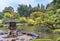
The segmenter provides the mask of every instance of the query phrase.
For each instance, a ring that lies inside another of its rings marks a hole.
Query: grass
[[[36,40],[31,40],[34,41],[53,41],[50,39],[34,39]]]

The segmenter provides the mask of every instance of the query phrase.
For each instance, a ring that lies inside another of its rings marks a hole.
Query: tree
[[[41,6],[41,12],[45,12],[45,7],[42,3]]]
[[[54,14],[51,10],[50,13],[47,14],[45,20],[45,21],[47,24],[52,26],[52,29],[59,28],[60,28],[60,27],[56,26],[59,25],[60,25],[59,22],[60,24],[60,14],[58,13]]]
[[[58,8],[59,6],[57,5],[60,5],[56,3],[58,3],[57,0],[53,0],[51,3],[46,6],[46,12],[53,10],[54,13],[56,13],[56,10],[60,8]]]
[[[40,4],[38,2],[37,7],[40,8]]]
[[[3,17],[3,12],[0,12],[0,19],[4,18]]]
[[[6,8],[2,11],[5,13],[6,12],[13,12],[14,11],[13,7],[9,6],[10,7],[4,7]]]
[[[32,7],[29,3],[29,8],[33,8]]]
[[[47,4],[46,8],[46,12],[53,11],[55,12],[56,8],[55,10],[53,3],[49,3],[51,4]]]
[[[29,10],[29,15],[28,15],[29,17],[32,12],[32,7],[29,3],[29,8],[28,12]]]
[[[40,5],[38,3],[37,6],[33,8],[32,7],[32,12],[39,12],[40,10]]]
[[[29,7],[26,5],[19,5],[18,10],[17,10],[21,17],[22,16],[28,16],[29,14]]]
[[[34,21],[35,19],[34,25],[38,25],[38,26],[43,23],[44,23],[44,13],[40,12],[33,12],[32,14],[31,12],[30,19],[31,17]]]
[[[60,7],[60,0],[53,0],[52,4],[53,4],[54,9],[59,9]]]
[[[49,4],[47,4],[46,9],[51,5]]]

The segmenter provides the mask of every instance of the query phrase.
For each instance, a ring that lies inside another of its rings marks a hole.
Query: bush
[[[57,39],[56,41],[60,41],[60,37],[58,38]]]
[[[6,14],[5,12],[3,17],[5,18],[12,19],[13,17],[13,15],[8,12]]]
[[[26,23],[27,21],[28,20],[24,17],[20,17],[20,22],[22,23]]]
[[[57,9],[57,13],[60,14],[60,9]]]
[[[39,17],[35,19],[35,25],[41,24],[42,22],[42,21],[41,17]]]
[[[32,19],[38,18],[39,17],[43,17],[44,15],[44,13],[40,12],[32,12],[30,16]]]
[[[29,26],[33,26],[34,24],[34,20],[30,19],[28,19],[27,23]]]
[[[50,39],[34,39],[36,40],[31,40],[34,41],[53,41]]]
[[[60,39],[58,40],[59,41],[60,41]]]
[[[0,27],[3,27],[3,19],[0,19]]]
[[[4,23],[3,22],[2,18],[1,20],[0,18],[0,24]]]
[[[57,29],[52,31],[55,32],[53,33],[60,32],[60,29]]]

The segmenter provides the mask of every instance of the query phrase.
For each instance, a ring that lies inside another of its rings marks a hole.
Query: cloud
[[[27,5],[31,4],[34,5],[34,1],[36,0],[0,0],[0,11],[1,11],[7,6],[11,6],[15,8],[15,4],[17,6],[19,4],[26,4],[24,5],[28,4]]]
[[[36,2],[34,1],[36,0],[15,0],[13,1],[12,2],[12,3],[21,4],[29,5],[30,3],[33,7]]]
[[[35,6],[39,3],[43,3],[45,5],[49,2],[53,1],[51,0],[44,0],[46,1],[42,0],[38,1],[39,0],[0,0],[0,11],[2,11],[5,7],[10,6],[14,7],[15,11],[17,9],[18,5],[19,4],[23,4],[27,5],[32,4],[30,5]],[[47,3],[44,3],[45,2]]]
[[[0,10],[1,12],[4,8],[5,7],[9,6],[10,4],[10,2],[6,0],[0,0]]]

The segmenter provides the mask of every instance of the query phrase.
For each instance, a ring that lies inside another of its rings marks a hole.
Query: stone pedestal
[[[17,31],[11,32],[11,30],[8,34],[9,37],[17,37],[16,32]]]
[[[8,31],[8,36],[11,37],[16,37],[17,35],[17,30],[13,27],[11,30],[11,26]]]

